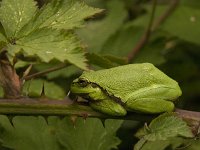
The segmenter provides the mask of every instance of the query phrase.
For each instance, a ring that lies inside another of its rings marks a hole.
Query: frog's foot
[[[104,100],[106,99],[99,101],[90,101],[90,106],[94,109],[103,113],[114,116],[125,116],[127,112],[123,106],[111,100]]]
[[[141,99],[137,99],[132,101],[128,101],[126,102],[126,106],[127,110],[138,112],[145,113],[149,113],[153,114],[167,112],[172,112],[174,110],[174,106],[173,102],[157,98],[139,98]]]

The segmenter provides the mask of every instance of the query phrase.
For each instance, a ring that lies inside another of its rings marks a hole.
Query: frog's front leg
[[[166,86],[161,85],[158,85],[154,86],[141,89],[135,92],[133,95],[129,96],[129,99],[125,102],[127,110],[132,111],[143,113],[150,113],[154,114],[155,113],[170,112],[174,110],[174,103],[172,102],[177,96],[176,91],[172,88],[170,88]]]
[[[110,99],[103,99],[105,100],[95,101],[90,101],[90,106],[94,109],[98,111],[102,112],[109,115],[116,116],[125,116],[127,112],[121,104],[119,104],[116,102]]]

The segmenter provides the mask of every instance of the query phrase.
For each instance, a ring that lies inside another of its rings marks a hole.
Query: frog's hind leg
[[[127,110],[138,112],[145,113],[149,113],[153,114],[167,112],[172,112],[174,110],[174,106],[173,102],[164,100],[165,99],[155,98],[139,98],[141,99],[137,99],[132,101],[128,101],[126,102],[126,106]]]
[[[114,101],[113,101],[109,99],[103,99],[105,100],[97,101],[92,101],[90,102],[90,106],[94,109],[103,113],[114,116],[125,116],[127,112],[122,105],[119,104]]]
[[[153,114],[167,112],[171,112],[174,110],[174,106],[173,102],[181,95],[181,92],[177,92],[176,88],[173,88],[169,86],[164,85],[160,84],[162,85],[154,85],[140,89],[132,93],[132,95],[128,95],[128,100],[124,102],[126,106],[126,110],[128,110],[143,113],[149,113]]]

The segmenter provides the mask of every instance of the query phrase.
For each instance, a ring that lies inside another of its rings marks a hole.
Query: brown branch
[[[69,103],[70,99],[62,100],[57,100],[39,99],[25,98],[21,98],[13,101],[14,100],[8,99],[0,99],[0,114],[9,115],[45,115],[49,116],[50,115],[56,115],[61,116],[72,115],[86,117],[108,118],[117,119],[134,120],[143,121],[145,122],[151,120],[156,116],[152,115],[147,115],[134,113],[130,113],[126,116],[123,117],[109,116],[105,114],[95,111],[90,107],[88,105],[76,103]]]
[[[178,116],[182,117],[181,118],[194,120],[200,122],[200,112],[192,111],[185,110],[176,108],[175,112],[179,115]]]
[[[48,74],[48,73],[56,71],[64,68],[68,66],[69,66],[69,64],[63,63],[61,64],[60,64],[56,66],[43,71],[35,73],[31,75],[28,75],[22,78],[21,80],[28,80],[42,76]]]
[[[11,115],[57,115],[59,116],[74,115],[86,117],[108,118],[117,119],[131,120],[135,120],[139,121],[148,122],[159,115],[141,114],[130,112],[125,116],[123,117],[119,117],[106,115],[102,113],[98,112],[94,110],[86,104],[74,103],[70,99],[60,100],[37,99],[30,98],[22,98],[14,100],[11,99],[0,99],[0,114]],[[179,117],[183,119],[184,120],[189,120],[193,122],[200,122],[200,112],[189,111],[180,109],[176,109],[175,111]]]
[[[179,3],[179,0],[171,0],[171,2],[167,10],[156,20],[155,21],[153,24],[152,28],[151,29],[152,33],[153,32],[163,23],[164,23],[167,18],[174,12],[177,7]]]
[[[179,1],[180,0],[171,0],[171,2],[168,9],[156,20],[152,23],[153,18],[155,13],[155,8],[154,8],[156,4],[155,2],[154,2],[150,21],[145,33],[142,36],[136,45],[133,49],[128,55],[128,57],[129,63],[145,45],[148,41],[150,37],[151,34],[166,20],[174,11],[178,5]]]
[[[147,41],[151,33],[151,30],[154,18],[156,8],[157,2],[157,0],[153,0],[152,10],[150,20],[146,30],[144,34],[141,38],[138,43],[133,50],[129,53],[128,58],[129,63],[133,58],[139,51],[144,45]]]
[[[177,108],[175,111],[178,117],[182,118],[190,127],[194,135],[195,135],[199,134],[200,122],[200,112],[191,111],[180,109]]]
[[[66,115],[89,116],[93,116],[100,117],[101,115],[101,113],[96,112],[91,109],[90,107],[82,105],[74,104],[70,104],[69,101],[65,100],[49,100],[39,99],[23,98],[19,98],[21,99],[17,99],[14,101],[10,99],[0,99],[0,114],[11,115],[57,115],[62,116]]]
[[[16,72],[14,68],[10,63],[6,55],[6,51],[4,51],[0,53],[0,84],[2,87],[4,91],[4,97],[9,98],[13,98],[13,99],[21,97],[21,83],[19,77]]]

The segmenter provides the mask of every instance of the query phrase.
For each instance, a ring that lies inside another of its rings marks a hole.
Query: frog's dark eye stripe
[[[92,83],[91,82],[91,86],[94,88],[98,87],[96,84]]]
[[[81,87],[84,87],[88,85],[88,82],[82,79],[79,79],[78,82]]]

